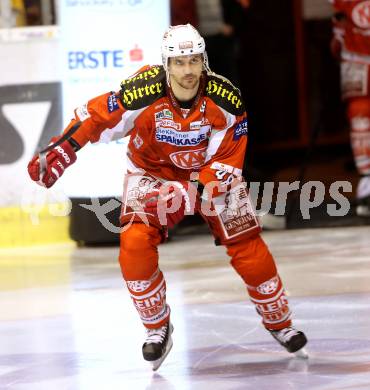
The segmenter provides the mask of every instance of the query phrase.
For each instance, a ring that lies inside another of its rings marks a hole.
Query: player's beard
[[[191,90],[197,88],[199,84],[200,78],[193,74],[192,74],[184,76],[180,79],[176,78],[175,80],[178,85],[185,89],[187,89]]]

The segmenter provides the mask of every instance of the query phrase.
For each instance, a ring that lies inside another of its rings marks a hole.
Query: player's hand
[[[189,182],[181,182],[173,181],[163,184],[161,188],[146,195],[144,202],[144,211],[157,217],[161,225],[172,228],[182,220],[186,214],[191,215],[199,208],[199,196],[196,187]]]
[[[68,141],[64,141],[64,142],[47,152],[46,151],[45,167],[40,167],[40,155],[34,156],[28,165],[28,172],[30,177],[40,185],[49,188],[61,177],[64,172],[64,170],[75,162],[77,158],[76,154],[72,146]],[[55,137],[51,139],[51,144],[55,143],[59,138]]]

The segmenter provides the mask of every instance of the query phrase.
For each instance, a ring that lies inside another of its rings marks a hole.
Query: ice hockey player
[[[335,12],[333,19],[334,31],[331,47],[333,53],[341,62],[341,78],[342,96],[347,104],[347,114],[350,124],[350,134],[352,148],[357,169],[360,178],[357,190],[357,215],[362,216],[370,216],[370,71],[370,0],[329,0],[333,5]]]
[[[209,69],[204,40],[192,25],[171,26],[164,35],[162,46],[163,66],[145,66],[131,77],[123,81],[119,92],[110,92],[94,98],[75,110],[75,117],[59,139],[53,139],[45,154],[35,156],[27,166],[31,179],[49,188],[76,159],[76,152],[88,142],[97,142],[104,135],[113,137],[130,135],[127,156],[128,172],[125,181],[120,222],[122,227],[119,260],[123,276],[134,304],[147,331],[147,337],[142,349],[144,359],[152,363],[153,371],[158,368],[171,349],[173,327],[170,321],[170,307],[166,301],[166,283],[158,264],[158,245],[166,239],[167,230],[195,211],[200,213],[208,223],[217,244],[225,246],[233,267],[243,280],[264,326],[278,342],[291,353],[302,352],[307,341],[304,333],[292,327],[291,313],[281,279],[278,274],[274,259],[260,235],[260,228],[256,216],[252,213],[247,191],[240,177],[247,141],[247,122],[245,110],[239,90],[223,77],[212,73]]]

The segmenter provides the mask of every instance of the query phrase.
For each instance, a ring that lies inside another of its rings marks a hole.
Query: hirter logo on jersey
[[[201,167],[204,163],[205,158],[206,154],[206,147],[201,149],[184,151],[177,152],[170,154],[170,158],[173,163],[178,167],[184,169],[191,169]]]
[[[370,28],[370,0],[362,2],[354,7],[352,13],[352,18],[354,22],[358,27],[363,28]]]

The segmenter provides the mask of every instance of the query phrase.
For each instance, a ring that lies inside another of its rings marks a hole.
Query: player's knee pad
[[[120,238],[120,249],[119,260],[123,276],[125,280],[144,280],[149,278],[154,273],[158,266],[158,252],[157,247],[161,241],[161,235],[158,229],[152,226],[147,226],[141,223],[134,223],[127,229],[122,232]]]
[[[370,175],[370,98],[356,98],[350,100],[348,103],[348,113],[351,129],[351,143],[355,161],[358,172],[362,175]]]
[[[287,298],[280,278],[278,274],[277,274],[271,278],[257,285],[247,285],[247,287],[251,300],[255,305],[257,312],[261,315],[264,326],[268,329],[272,330],[277,329],[281,329],[290,325],[291,323],[290,316],[291,318],[291,313],[289,307]]]
[[[126,280],[126,283],[135,307],[145,327],[150,328],[157,328],[163,325],[168,321],[170,313],[169,307],[166,303],[166,283],[161,271],[158,268],[151,277],[146,280]]]

